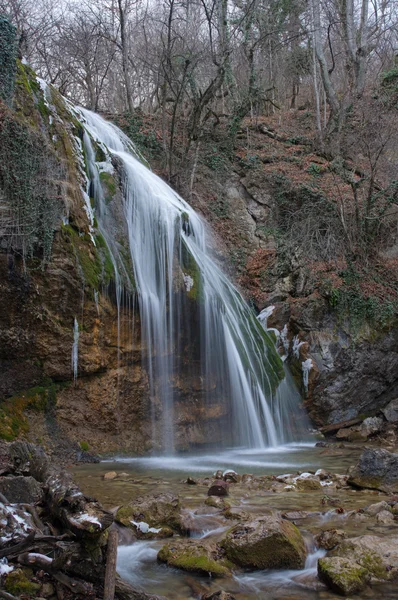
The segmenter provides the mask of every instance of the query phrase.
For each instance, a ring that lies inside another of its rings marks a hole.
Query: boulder
[[[393,423],[398,423],[398,398],[397,398],[393,400],[383,409],[381,411],[388,422]]]
[[[356,487],[375,489],[389,493],[398,491],[398,454],[391,453],[386,450],[382,449],[365,448],[360,457],[358,464],[350,471],[348,483]]]
[[[370,577],[382,580],[395,580],[398,576],[398,536],[384,537],[384,538],[372,535],[365,535],[360,537],[343,540],[331,553],[331,556],[343,558],[356,563],[367,570]]]
[[[113,471],[112,472],[108,472],[104,474],[104,480],[113,480],[117,477],[117,473]]]
[[[170,494],[161,494],[154,496],[147,496],[138,498],[127,505],[120,507],[116,513],[115,520],[123,525],[135,530],[139,530],[142,523],[153,529],[158,529],[167,528],[183,534],[187,532],[183,524],[181,512],[181,506],[179,498]],[[164,537],[160,531],[161,537]],[[154,531],[149,533],[155,533]]]
[[[289,521],[282,519],[278,512],[254,520],[250,522],[237,525],[230,530],[220,544],[224,548],[227,558],[234,563],[242,567],[265,569],[273,568],[277,569],[287,568],[298,569],[304,566],[306,554],[304,541],[297,527]]]
[[[326,557],[318,560],[318,576],[331,590],[341,595],[346,596],[357,593],[364,589],[370,580],[370,576],[367,570],[356,563],[349,559],[337,557]]]
[[[194,572],[202,575],[218,577],[231,575],[231,565],[222,555],[218,546],[210,543],[204,543],[199,540],[192,540],[188,539],[166,544],[160,550],[157,557],[160,562],[163,562],[170,566],[189,572]]]
[[[391,511],[386,510],[382,510],[376,515],[376,519],[377,523],[384,525],[390,525],[394,523],[394,517]]]
[[[365,510],[366,513],[371,516],[375,516],[382,511],[391,511],[391,507],[388,505],[386,501],[382,501],[368,506]]]
[[[319,480],[315,478],[298,478],[295,483],[296,487],[299,491],[318,491],[322,489],[322,487]]]
[[[318,547],[328,550],[332,550],[334,548],[344,539],[345,539],[346,535],[345,531],[336,529],[329,529],[321,532],[314,538]]]
[[[382,429],[384,422],[382,418],[378,417],[367,417],[362,423],[360,427],[360,432],[368,437],[377,433]]]
[[[217,480],[213,482],[208,490],[208,496],[220,496],[218,497],[228,496],[228,485],[225,481],[217,479]]]
[[[25,476],[18,476],[16,477],[4,477],[0,478],[0,491],[7,499],[12,504],[17,503],[34,504],[40,500],[42,496],[42,489],[40,484],[31,476],[23,477]]]

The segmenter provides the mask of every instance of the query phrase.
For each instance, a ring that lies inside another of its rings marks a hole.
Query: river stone
[[[322,487],[318,479],[312,478],[298,478],[295,483],[296,487],[299,491],[318,491],[322,489]]]
[[[331,552],[330,556],[335,556],[356,562],[357,564],[366,569],[373,578],[384,580],[395,580],[398,576],[398,536],[393,536],[385,538],[372,535],[365,535],[355,538],[351,538],[343,541]]]
[[[388,422],[393,423],[398,423],[398,398],[397,398],[393,400],[383,409],[381,411]]]
[[[287,520],[282,519],[278,512],[256,519],[250,522],[237,525],[230,530],[220,544],[224,549],[227,557],[236,564],[243,567],[263,569],[276,568],[286,568],[299,569],[304,567],[306,553],[304,541],[297,527]]]
[[[163,528],[169,528],[185,535],[186,531],[182,521],[181,506],[179,498],[170,494],[160,494],[160,495],[140,497],[134,500],[127,505],[120,507],[116,513],[115,520],[125,526],[135,530],[134,522],[139,523],[143,522],[149,525],[149,527],[156,529]]]
[[[377,523],[386,525],[390,525],[394,523],[394,517],[390,511],[386,510],[382,510],[376,515],[376,519]]]
[[[328,550],[332,550],[334,548],[344,539],[345,539],[346,535],[345,531],[336,529],[329,529],[321,532],[314,538],[318,547]]]
[[[215,480],[211,485],[208,491],[208,496],[220,496],[218,497],[228,496],[228,485],[225,481],[221,480]]]
[[[318,560],[318,577],[333,591],[344,596],[357,593],[364,589],[370,580],[370,576],[367,570],[353,561],[349,559],[337,557],[327,557]]]
[[[177,568],[185,571],[198,573],[202,575],[211,576],[230,576],[231,572],[230,568],[232,565],[222,557],[218,546],[211,543],[204,543],[199,540],[189,540],[191,539],[169,543],[163,546],[158,553],[157,557],[160,562],[164,562],[169,566]]]
[[[42,496],[42,490],[40,484],[31,476],[19,476],[15,477],[4,477],[0,478],[0,491],[7,499],[10,503],[14,504],[19,503],[34,504],[40,500]]]
[[[105,473],[103,477],[105,481],[106,480],[115,480],[113,479],[117,478],[117,473],[113,471],[114,472],[109,472]]]
[[[391,453],[386,450],[382,449],[365,448],[360,457],[358,464],[350,471],[348,483],[357,487],[375,489],[389,493],[398,491],[398,454]]]
[[[382,501],[368,506],[365,510],[366,513],[371,516],[375,516],[382,511],[391,511],[391,507],[388,505],[386,501]]]

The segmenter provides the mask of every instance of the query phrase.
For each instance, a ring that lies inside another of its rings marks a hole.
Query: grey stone
[[[375,489],[387,492],[398,492],[398,454],[391,453],[383,449],[379,449],[365,448],[360,457],[358,464],[350,471],[348,483],[357,487],[364,488]]]
[[[386,407],[381,410],[387,421],[391,423],[398,423],[398,398],[392,400]]]
[[[33,504],[39,501],[42,495],[42,490],[40,484],[31,476],[23,477],[25,476],[18,476],[16,477],[4,477],[0,478],[0,491],[7,499],[11,504],[20,503]]]

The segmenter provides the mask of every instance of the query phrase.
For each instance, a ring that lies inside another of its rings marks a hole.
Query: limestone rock
[[[136,529],[134,523],[145,523],[151,528],[155,529],[168,528],[183,534],[187,532],[183,524],[181,512],[181,506],[179,498],[170,494],[161,494],[154,496],[147,496],[138,498],[127,505],[120,507],[116,513],[115,520],[125,526]]]
[[[365,448],[360,457],[358,464],[351,470],[348,483],[357,487],[375,489],[387,492],[394,492],[398,491],[398,454],[394,454],[382,449]]]
[[[336,529],[330,529],[320,532],[315,538],[316,544],[321,548],[328,550],[332,550],[334,548],[344,539],[345,539],[346,535],[345,531]]]
[[[398,398],[397,398],[393,400],[384,408],[381,411],[388,422],[393,423],[398,423]]]
[[[382,510],[376,515],[376,519],[377,523],[386,525],[390,525],[394,523],[394,517],[390,511],[386,510]]]
[[[104,480],[113,480],[117,477],[117,473],[113,471],[114,472],[108,472],[104,474]]]
[[[318,479],[312,478],[298,478],[295,483],[296,483],[296,486],[299,491],[315,491],[323,489]]]
[[[230,567],[230,563],[221,556],[220,550],[217,546],[210,543],[206,544],[196,540],[184,540],[173,543],[169,543],[162,547],[158,554],[158,561],[164,562],[170,566],[190,572],[195,572],[203,575],[212,576],[226,576],[231,575]]]
[[[318,560],[318,576],[328,587],[339,594],[346,596],[357,593],[364,589],[370,580],[370,576],[367,570],[351,560],[345,558],[333,557],[327,557]]]
[[[382,580],[395,580],[398,576],[398,536],[393,536],[385,538],[372,535],[366,535],[355,538],[348,539],[343,541],[332,551],[331,555],[340,557],[356,563],[367,570],[371,577]]]
[[[303,568],[306,554],[304,541],[297,527],[290,522],[281,518],[277,512],[272,514],[256,519],[250,522],[237,525],[231,529],[221,543],[228,558],[238,565],[243,567],[263,569],[274,568]]]
[[[0,491],[7,499],[11,503],[17,503],[36,504],[42,496],[42,489],[39,483],[31,476],[23,477],[25,476],[20,476],[16,477],[4,477],[0,478]]]
[[[373,516],[375,516],[382,511],[390,511],[391,513],[391,509],[389,505],[388,505],[386,501],[382,501],[368,506],[365,511],[368,515]]]

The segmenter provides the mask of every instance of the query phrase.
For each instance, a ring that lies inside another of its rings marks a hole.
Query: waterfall
[[[176,407],[182,407],[184,393],[184,377],[196,383],[190,391],[194,407],[204,406],[203,418],[214,413],[221,404],[227,407],[227,415],[222,422],[225,444],[249,447],[264,447],[292,440],[289,421],[300,400],[290,382],[286,383],[284,367],[271,337],[263,328],[241,296],[212,258],[210,236],[202,219],[183,199],[139,160],[131,142],[117,127],[88,110],[79,109],[80,119],[86,130],[84,141],[89,167],[91,182],[95,184],[95,212],[99,229],[110,248],[117,281],[120,286],[118,249],[107,225],[107,214],[98,174],[105,164],[96,162],[92,142],[99,144],[109,157],[108,166],[115,163],[121,176],[123,191],[123,209],[140,316],[143,360],[149,379],[153,437],[165,451],[173,452],[176,444]]]
[[[76,382],[78,375],[78,356],[79,334],[79,327],[77,319],[75,317],[74,321],[73,334],[73,341],[71,357],[72,371],[73,372],[74,382]]]

